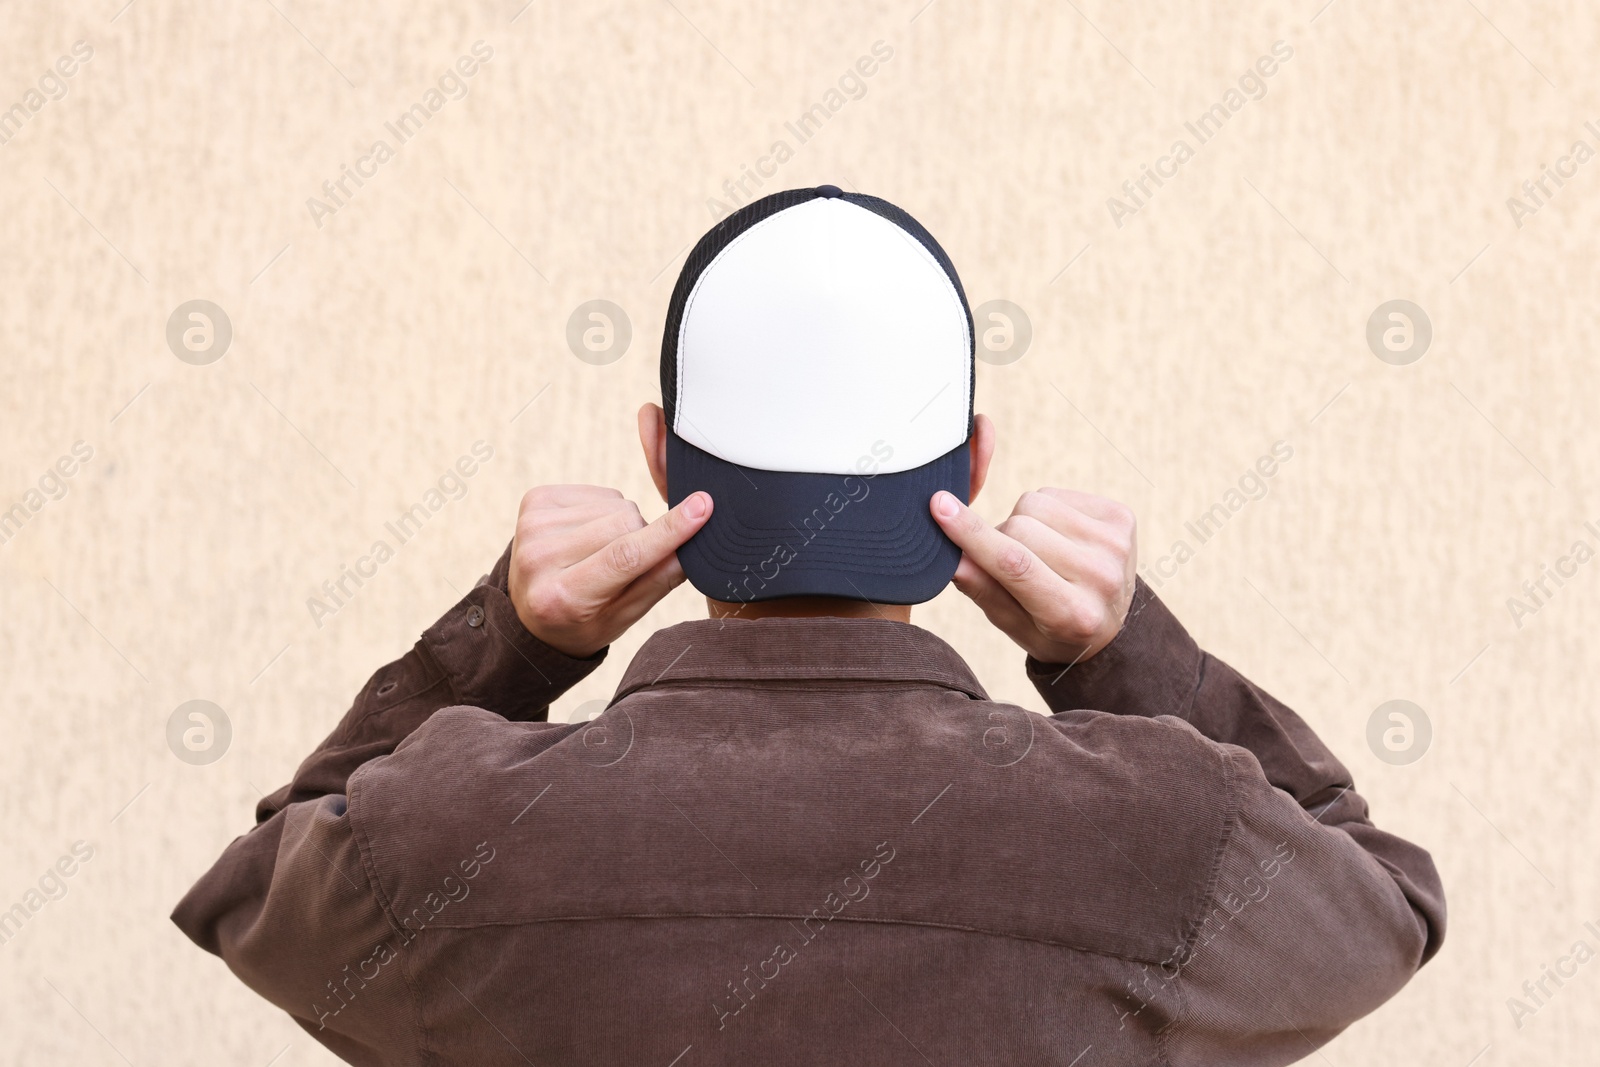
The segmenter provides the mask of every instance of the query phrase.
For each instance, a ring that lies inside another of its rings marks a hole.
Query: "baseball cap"
[[[708,491],[716,503],[710,521],[677,552],[689,581],[708,597],[736,603],[814,594],[905,605],[930,600],[950,581],[961,554],[929,515],[929,499],[941,488],[968,501],[974,372],[973,324],[964,291],[949,257],[920,223],[888,201],[825,185],[771,194],[725,217],[699,240],[689,255],[672,294],[663,336],[660,371],[667,432],[668,503],[675,505],[697,490]]]

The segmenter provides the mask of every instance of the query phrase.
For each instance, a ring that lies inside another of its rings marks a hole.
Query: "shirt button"
[[[484,612],[481,607],[477,605],[473,605],[469,609],[466,616],[466,621],[469,626],[475,628],[479,627],[483,624],[485,616]]]

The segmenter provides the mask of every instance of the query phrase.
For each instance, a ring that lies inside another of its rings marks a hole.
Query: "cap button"
[[[839,187],[829,184],[826,184],[816,187],[816,194],[822,198],[838,198],[843,195],[842,191]]]

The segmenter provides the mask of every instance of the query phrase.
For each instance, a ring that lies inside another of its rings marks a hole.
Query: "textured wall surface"
[[[1600,227],[1600,14],[1578,0],[1458,0],[1119,4],[921,0],[764,5],[721,1],[342,4],[326,0],[101,0],[0,6],[0,387],[0,510],[0,639],[7,743],[0,745],[0,909],[22,902],[29,919],[0,948],[0,1063],[328,1064],[333,1059],[166,921],[172,905],[339,717],[370,672],[399,653],[495,560],[525,488],[556,480],[612,484],[658,513],[637,449],[632,412],[655,395],[660,324],[683,253],[733,195],[829,182],[894,199],[924,221],[954,257],[974,305],[1010,300],[1032,331],[980,367],[978,406],[997,419],[1001,442],[984,511],[998,520],[1022,490],[1053,483],[1121,497],[1141,516],[1141,570],[1203,643],[1300,711],[1351,767],[1379,822],[1433,850],[1452,908],[1445,950],[1403,993],[1312,1061],[1441,1065],[1596,1062],[1600,962],[1560,962],[1579,940],[1600,951],[1600,864],[1593,847],[1600,508],[1595,239]],[[316,617],[307,604],[481,440],[494,454],[346,604]],[[1014,648],[950,591],[916,614],[967,656],[992,694],[1038,708]],[[567,344],[568,317],[593,298],[625,309],[633,340],[611,363],[580,360]],[[667,599],[554,714],[606,696],[648,631],[704,611],[687,587]],[[232,727],[193,763],[176,758],[167,723],[188,700],[213,701]],[[183,337],[190,300],[211,301],[212,334]],[[385,125],[419,102],[428,119],[403,141]],[[803,142],[786,126],[820,102],[828,118]],[[444,77],[482,41],[472,77]],[[871,77],[846,76],[881,41]],[[1524,992],[1558,964],[1572,976]]]

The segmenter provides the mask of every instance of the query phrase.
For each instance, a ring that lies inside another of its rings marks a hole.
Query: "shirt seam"
[[[423,683],[416,689],[402,696],[391,698],[378,705],[372,698],[377,694],[363,689],[360,712],[350,717],[340,726],[348,731],[348,737],[352,739],[360,727],[364,727],[376,717],[393,709],[398,708],[425,695],[442,681],[448,682],[447,674],[428,648],[425,641],[418,640],[413,647],[412,651],[421,653],[425,658],[424,667],[432,666],[433,673],[424,672]],[[403,663],[406,657],[402,656],[396,663]],[[455,688],[450,686],[451,695],[455,695]]]
[[[437,1061],[429,1042],[426,1021],[423,1014],[422,1001],[417,989],[411,960],[402,960],[402,975],[413,1005],[414,1019],[417,1035],[419,1065]],[[402,945],[401,952],[408,946]]]
[[[1182,718],[1187,722],[1192,722],[1193,712],[1200,688],[1203,686],[1206,675],[1207,667],[1211,657],[1209,653],[1201,652],[1197,664],[1194,685],[1182,710]]]
[[[405,931],[398,923],[391,903],[383,889],[371,851],[371,841],[356,814],[357,809],[356,798],[360,786],[358,769],[347,782],[347,810],[369,891],[393,933],[403,938]],[[411,1004],[413,1025],[417,1035],[419,1063],[428,1063],[432,1058],[420,997],[414,982],[409,960],[402,959],[401,973]],[[398,951],[404,953],[408,945],[402,939]]]
[[[679,678],[621,686],[614,699],[651,689],[683,688],[806,689],[804,685],[786,684],[803,682],[820,671],[844,671],[852,668],[819,666],[806,668],[794,674],[756,673],[742,677],[736,676]],[[852,681],[862,683],[853,689],[915,688],[937,688],[959,693],[975,700],[988,700],[979,687],[959,682],[925,678],[864,678],[845,675],[821,679],[829,682]]]
[[[353,770],[346,782],[346,811],[369,890],[382,915],[396,934],[401,936],[405,933],[396,916],[391,902],[383,888],[364,821],[358,814],[360,807],[357,802],[363,770],[371,761]],[[411,1003],[413,1024],[417,1037],[418,1062],[425,1064],[436,1059],[431,1049],[421,999],[416,987],[409,960],[402,959],[401,973]],[[449,672],[425,642],[418,641],[417,649],[439,675],[429,689],[443,681],[452,698],[459,699],[460,695]],[[398,950],[403,953],[408,946],[402,941]]]
[[[1185,993],[1186,978],[1183,972],[1193,953],[1194,945],[1204,924],[1203,917],[1216,901],[1222,865],[1241,822],[1239,781],[1234,769],[1232,760],[1225,752],[1219,755],[1227,807],[1217,841],[1203,893],[1196,902],[1183,943],[1175,986],[1178,1007],[1171,1022],[1158,1033],[1158,1046],[1166,1062],[1170,1038],[1187,1020],[1188,999]]]
[[[490,928],[521,927],[563,922],[597,922],[631,920],[668,920],[701,919],[713,920],[768,919],[802,920],[815,917],[810,913],[720,912],[661,912],[657,913],[641,913],[556,916],[514,920],[493,920],[469,923],[430,922],[430,928],[464,931]],[[1132,964],[1160,965],[1157,959],[1092,948],[1062,940],[1009,933],[960,924],[898,919],[885,919],[835,916],[828,921],[837,922],[950,930],[982,936],[1002,938],[1040,944]]]
[[[760,680],[773,672],[797,672],[795,676],[801,677],[814,672],[842,672],[859,671],[860,668],[840,665],[809,664],[804,666],[751,668],[750,680]],[[923,683],[923,677],[878,677],[862,675],[862,681],[906,681],[914,683]],[[641,683],[645,684],[670,684],[687,680],[697,680],[697,676],[689,675],[681,675],[665,683]],[[723,680],[729,678],[736,680],[745,680],[739,676],[733,675],[708,675],[703,677],[707,680]]]

